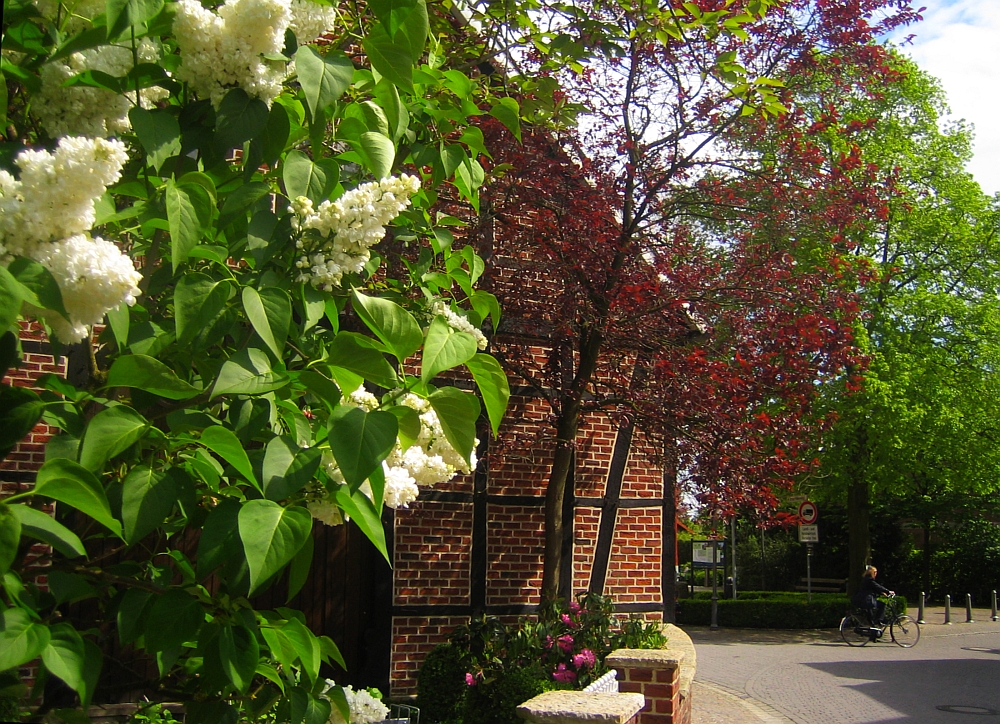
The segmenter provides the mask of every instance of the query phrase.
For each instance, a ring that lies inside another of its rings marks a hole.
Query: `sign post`
[[[718,583],[717,576],[718,554],[718,540],[712,540],[712,571],[713,583],[711,613],[711,625],[710,627],[713,631],[718,629],[717,617],[718,607]]]
[[[802,521],[798,529],[800,543],[805,543],[807,550],[807,601],[811,602],[811,565],[812,547],[814,543],[818,542],[818,527],[816,523],[818,516],[818,510],[815,504],[805,499],[799,506],[799,516]]]

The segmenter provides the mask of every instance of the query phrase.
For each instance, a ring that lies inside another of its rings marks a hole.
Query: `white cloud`
[[[1000,85],[997,81],[1000,76],[1000,2],[996,0],[924,0],[929,4],[923,15],[924,21],[904,30],[903,34],[914,33],[913,45],[904,48],[922,68],[941,80],[954,117],[964,119],[975,126],[975,156],[968,169],[988,194],[1000,192]]]

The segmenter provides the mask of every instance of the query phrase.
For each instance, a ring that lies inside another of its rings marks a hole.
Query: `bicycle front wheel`
[[[865,646],[870,640],[870,633],[867,624],[858,617],[852,614],[848,614],[842,621],[840,627],[841,634],[845,642],[851,646]]]
[[[904,615],[896,618],[890,623],[890,630],[892,641],[903,648],[911,648],[917,643],[920,637],[920,629],[919,624],[908,616]]]

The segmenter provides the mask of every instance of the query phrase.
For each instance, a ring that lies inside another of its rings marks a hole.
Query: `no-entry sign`
[[[818,510],[816,506],[813,502],[806,500],[801,503],[798,510],[799,516],[804,524],[810,525],[815,523],[818,518]]]

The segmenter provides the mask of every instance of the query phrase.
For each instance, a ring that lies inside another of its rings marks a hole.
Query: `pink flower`
[[[557,639],[558,647],[565,653],[571,653],[574,643],[574,639],[572,635],[568,634],[564,634]]]
[[[562,622],[571,628],[575,628],[577,625],[571,618],[569,615],[565,613],[561,615]]]
[[[465,673],[465,681],[468,686],[476,686],[476,680],[472,673]]]
[[[559,663],[552,675],[554,680],[564,683],[570,683],[576,680],[576,673],[568,669],[564,663]]]
[[[583,649],[581,652],[573,656],[572,659],[573,666],[578,670],[585,668],[592,668],[596,662],[596,657],[592,651],[588,649]]]
[[[572,601],[569,606],[570,612],[575,615],[579,613],[582,608],[578,602]]]
[[[553,638],[549,635],[546,636],[545,647],[544,645],[545,650],[550,650],[552,647],[554,642]]]

